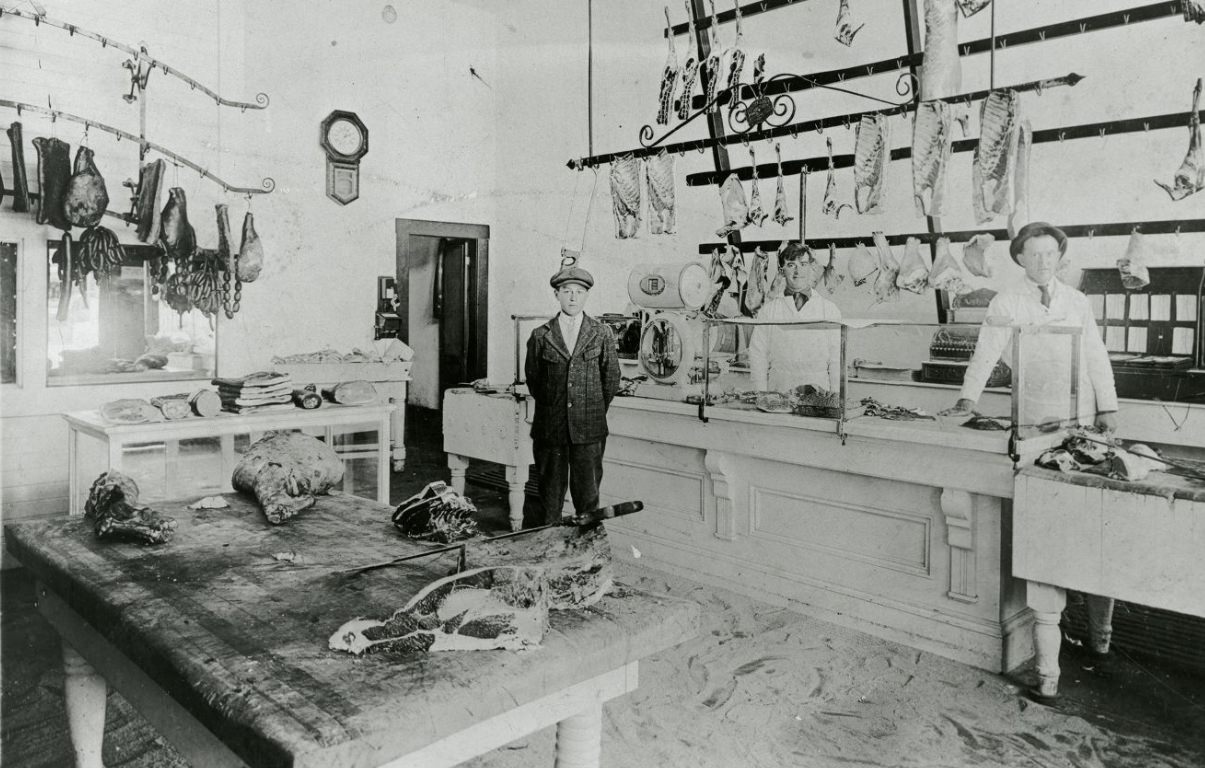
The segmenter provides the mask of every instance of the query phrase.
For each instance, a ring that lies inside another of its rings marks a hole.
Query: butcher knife
[[[360,573],[390,566],[411,560],[453,551],[460,551],[460,567],[462,571],[465,558],[465,549],[468,544],[484,543],[523,536],[539,531],[564,526],[575,526],[581,529],[591,528],[606,520],[633,514],[643,509],[643,501],[627,501],[603,507],[587,512],[563,518],[560,522],[491,537],[467,540],[417,553],[379,562],[336,571],[335,574]]]

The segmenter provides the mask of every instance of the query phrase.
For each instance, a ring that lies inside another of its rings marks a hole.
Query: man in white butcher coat
[[[818,330],[805,325],[789,326],[754,326],[749,345],[749,362],[754,390],[783,392],[807,384],[834,392],[840,390],[840,331],[835,329]],[[840,321],[841,314],[836,305],[814,291],[823,274],[823,269],[807,246],[791,242],[780,254],[781,270],[785,280],[785,295],[765,304],[757,314],[757,320],[779,322]]]
[[[1024,226],[1010,242],[1010,255],[1025,270],[1026,284],[1020,289],[997,294],[990,302],[956,406],[941,412],[943,416],[970,415],[996,362],[1005,354],[1005,361],[1011,361],[1012,326],[1074,327],[1081,329],[1078,414],[1079,423],[1093,424],[1109,432],[1115,430],[1118,405],[1111,365],[1088,299],[1083,293],[1057,280],[1056,274],[1067,250],[1068,238],[1060,229],[1046,222],[1033,222]],[[1026,336],[1021,361],[1026,379],[1025,392],[1013,394],[1021,398],[1019,411],[1023,423],[1038,424],[1048,420],[1064,420],[1069,416],[1071,351],[1067,336]],[[1089,629],[1089,651],[1099,658],[1108,653],[1111,637],[1112,599],[1085,594]],[[1052,698],[1057,690],[1057,668],[1043,669],[1043,660],[1038,658],[1038,672],[1042,682],[1035,694],[1040,698]]]

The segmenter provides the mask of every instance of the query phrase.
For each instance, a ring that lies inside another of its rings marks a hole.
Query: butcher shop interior
[[[1205,151],[1201,133],[1205,0],[512,0],[196,1],[0,0],[0,628],[0,760],[14,768],[196,766],[1042,766],[1205,766]]]

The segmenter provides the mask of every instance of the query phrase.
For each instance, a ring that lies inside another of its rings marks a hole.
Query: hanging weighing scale
[[[628,295],[633,304],[646,311],[646,319],[641,327],[638,354],[639,369],[656,385],[640,387],[638,396],[681,401],[691,394],[701,395],[701,355],[703,351],[703,321],[696,316],[698,311],[714,293],[715,285],[711,282],[707,267],[695,260],[683,263],[644,264],[633,267],[628,280]]]

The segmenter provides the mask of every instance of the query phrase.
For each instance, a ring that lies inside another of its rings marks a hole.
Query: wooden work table
[[[106,679],[195,765],[310,766],[321,768],[391,765],[450,766],[557,722],[560,759],[571,765],[598,766],[601,702],[636,688],[638,660],[697,635],[697,605],[627,590],[586,610],[555,611],[541,647],[526,651],[443,652],[407,658],[387,651],[358,657],[328,650],[328,637],[346,621],[359,616],[386,618],[424,585],[446,574],[456,560],[452,553],[352,576],[335,572],[430,547],[402,538],[390,522],[390,508],[355,496],[330,496],[282,526],[269,526],[254,501],[228,493],[229,509],[191,511],[187,499],[154,504],[180,526],[169,544],[151,547],[96,539],[88,518],[6,525],[6,545],[38,579],[38,606],[63,637],[69,719],[79,766],[99,766]]]

